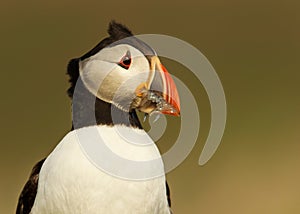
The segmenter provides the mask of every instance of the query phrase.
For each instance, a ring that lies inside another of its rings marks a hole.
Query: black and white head
[[[95,97],[99,102],[108,104],[112,107],[115,107],[123,112],[135,112],[136,109],[142,112],[148,113],[157,112],[178,116],[180,115],[180,106],[178,93],[175,84],[167,70],[161,63],[155,51],[145,43],[134,36],[128,28],[115,22],[111,22],[108,29],[109,37],[104,39],[90,51],[81,57],[76,59],[71,60],[68,69],[68,73],[70,76],[71,87],[68,91],[69,96],[73,97],[78,80],[81,80],[87,91]]]

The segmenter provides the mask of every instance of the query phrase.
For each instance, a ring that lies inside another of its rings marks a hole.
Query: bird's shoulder
[[[37,193],[38,182],[39,178],[39,174],[42,166],[45,160],[45,158],[44,158],[34,165],[28,180],[24,186],[22,191],[19,197],[16,213],[17,214],[29,214],[34,203],[35,198]]]

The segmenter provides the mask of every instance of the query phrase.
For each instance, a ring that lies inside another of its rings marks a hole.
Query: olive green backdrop
[[[0,159],[0,213],[14,213],[18,195],[26,180],[34,163],[48,154],[71,127],[70,101],[65,92],[68,86],[65,70],[68,60],[87,51],[106,35],[107,24],[112,18],[127,25],[137,34],[146,33],[166,34],[177,37],[190,43],[199,49],[213,64],[222,82],[226,95],[228,107],[228,118],[225,133],[220,147],[212,159],[203,167],[196,165],[207,135],[210,122],[210,113],[209,104],[204,88],[187,72],[178,72],[182,67],[174,62],[163,60],[168,70],[184,80],[190,87],[198,102],[201,116],[201,129],[198,142],[189,157],[177,168],[168,175],[175,213],[236,214],[283,214],[291,214],[300,213],[300,87],[299,83],[300,77],[300,2],[296,0],[278,1],[269,0],[239,1],[235,0],[189,1],[85,1],[19,1],[13,0],[0,3],[0,57],[1,76],[0,93],[1,100],[0,109],[1,150]],[[158,143],[163,152],[171,146],[172,128],[176,128],[178,120],[174,118],[168,118],[169,126],[164,138]]]

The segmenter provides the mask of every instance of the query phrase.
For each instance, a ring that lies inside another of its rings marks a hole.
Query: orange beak
[[[167,70],[161,63],[158,57],[157,56],[153,56],[152,58],[151,56],[150,69],[150,73],[151,73],[149,77],[148,84],[146,85],[150,86],[150,89],[153,89],[162,93],[164,100],[172,107],[170,108],[163,108],[161,112],[161,113],[176,116],[180,116],[180,101],[177,89],[175,84],[171,76]]]

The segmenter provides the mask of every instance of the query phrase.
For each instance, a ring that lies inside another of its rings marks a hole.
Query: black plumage
[[[18,203],[17,206],[16,214],[29,214],[34,203],[35,198],[37,193],[38,182],[39,178],[39,173],[43,164],[45,160],[46,159],[43,159],[37,163],[33,168],[28,181],[26,183],[19,197]]]

